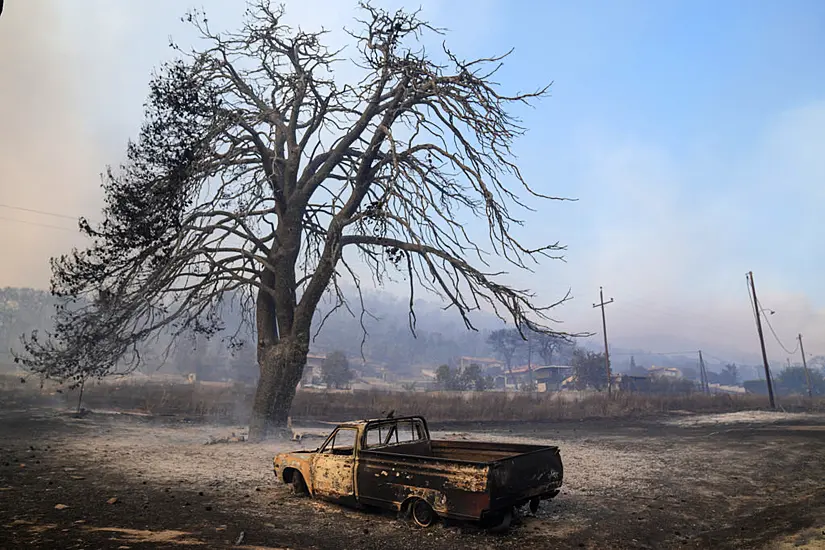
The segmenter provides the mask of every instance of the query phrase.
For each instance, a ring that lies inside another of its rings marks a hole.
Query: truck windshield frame
[[[417,417],[402,418],[371,423],[367,425],[363,436],[361,448],[365,450],[373,450],[391,446],[421,442],[429,440],[429,435],[423,420]]]
[[[357,441],[357,429],[349,427],[340,427],[335,430],[318,451],[318,454],[324,455],[345,456],[352,456],[355,452],[355,445]],[[339,434],[341,437],[339,440]]]

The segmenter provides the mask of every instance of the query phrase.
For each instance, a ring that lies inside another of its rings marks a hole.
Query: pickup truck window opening
[[[335,432],[319,452],[322,454],[340,456],[350,456],[354,454],[354,447],[358,431],[354,428],[338,428]]]
[[[383,422],[370,427],[366,430],[365,439],[365,448],[373,448],[394,445],[412,443],[426,439],[421,421],[417,419],[406,419],[393,422]]]

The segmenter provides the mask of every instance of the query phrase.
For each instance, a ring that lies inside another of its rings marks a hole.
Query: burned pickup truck
[[[438,517],[478,521],[492,528],[507,528],[514,508],[528,505],[535,513],[541,500],[556,497],[562,484],[563,468],[558,447],[552,446],[440,440],[432,440],[424,417],[412,416],[349,422],[337,426],[317,450],[281,453],[274,458],[274,470],[277,477],[297,492],[350,505],[364,505],[399,511],[422,527],[430,526]]]

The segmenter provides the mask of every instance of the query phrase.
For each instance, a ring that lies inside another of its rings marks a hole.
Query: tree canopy
[[[327,354],[322,364],[321,371],[321,378],[328,388],[342,389],[346,387],[353,378],[353,374],[349,366],[349,362],[346,355],[340,351],[334,351]]]
[[[422,36],[441,32],[412,12],[387,11],[362,2],[359,23],[350,35],[354,49],[346,58],[324,46],[325,33],[293,29],[282,22],[282,11],[261,0],[249,9],[241,30],[217,32],[203,13],[193,12],[187,17],[203,39],[194,51],[177,50],[178,58],[161,66],[150,81],[143,125],[136,140],[128,144],[126,163],[104,174],[105,209],[99,225],[81,219],[81,230],[93,240],[91,246],[53,260],[52,292],[64,302],[57,309],[55,330],[46,338],[28,338],[23,363],[40,372],[101,376],[141,364],[140,344],[165,330],[174,335],[192,331],[211,336],[222,329],[222,310],[240,305],[257,334],[257,359],[261,370],[250,429],[253,440],[264,436],[269,425],[284,426],[310,345],[312,320],[321,297],[328,291],[338,307],[350,308],[340,284],[346,277],[359,292],[364,267],[378,283],[395,272],[407,280],[410,296],[409,326],[415,330],[414,296],[418,288],[433,292],[472,329],[472,313],[486,307],[518,327],[551,332],[547,306],[537,305],[531,292],[506,285],[500,273],[487,267],[486,248],[472,239],[461,220],[475,218],[485,223],[492,251],[515,267],[525,269],[541,258],[555,258],[563,248],[553,241],[532,249],[520,243],[513,231],[521,222],[512,211],[523,203],[519,193],[553,199],[527,186],[511,149],[524,130],[511,108],[546,95],[546,85],[525,93],[507,93],[493,80],[506,55],[463,60],[446,47],[434,57],[422,47]],[[361,78],[352,83],[338,77],[335,69],[346,62]]]
[[[572,364],[577,383],[580,389],[591,387],[601,390],[607,387],[607,377],[605,365],[605,357],[603,353],[598,353],[579,348],[577,348],[573,354]]]

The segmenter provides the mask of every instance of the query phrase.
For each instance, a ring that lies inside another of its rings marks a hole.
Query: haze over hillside
[[[364,357],[397,373],[416,373],[422,368],[447,363],[459,356],[493,357],[494,352],[486,341],[489,331],[506,326],[493,315],[481,313],[473,317],[479,332],[468,331],[454,312],[444,310],[436,303],[420,300],[416,301],[416,336],[411,332],[409,324],[408,303],[387,292],[371,292],[364,295],[364,304],[369,313],[362,320],[367,333],[365,340],[357,300],[351,304],[352,314],[342,307],[329,316],[312,344],[312,351],[321,354],[336,350],[345,351],[355,366],[361,362],[362,344]],[[248,344],[232,353],[225,337],[235,333],[240,321],[239,312],[230,310],[225,313],[226,331],[210,341],[203,338],[181,339],[173,353],[164,359],[160,356],[168,341],[165,337],[147,346],[147,366],[142,370],[148,374],[159,368],[166,372],[188,371],[187,365],[196,359],[217,364],[228,369],[240,369],[252,376],[256,370],[251,332],[242,333]],[[627,371],[632,357],[638,366],[671,366],[689,369],[698,368],[698,349],[703,349],[708,370],[719,372],[728,362],[738,362],[743,379],[762,377],[760,361],[728,355],[694,341],[673,339],[663,336],[661,341],[671,345],[654,348],[635,342],[611,341],[611,364],[617,372]],[[46,330],[49,326],[54,300],[46,293],[34,289],[0,289],[0,362],[10,366],[12,358],[8,351],[12,349],[20,350],[19,336],[34,329]],[[600,335],[576,340],[579,345],[597,352],[604,349]],[[329,311],[330,303],[326,302],[316,317],[317,322]],[[772,362],[772,369],[779,370],[785,365],[783,361]],[[314,334],[320,326],[316,321]]]

